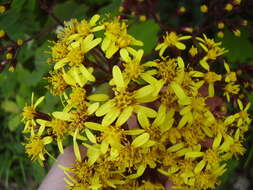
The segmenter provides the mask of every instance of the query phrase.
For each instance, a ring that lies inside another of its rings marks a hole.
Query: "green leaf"
[[[111,16],[115,16],[119,15],[119,13],[118,9],[121,4],[121,0],[112,0],[110,4],[106,6],[101,8],[98,12],[100,14],[110,14]]]
[[[11,117],[11,118],[8,122],[8,127],[10,130],[11,131],[15,131],[18,127],[20,123],[21,119],[20,115],[15,115],[17,116]]]
[[[18,11],[22,11],[21,10],[23,6],[26,1],[27,0],[13,0],[11,4],[11,9]]]
[[[31,167],[32,171],[31,172],[33,173],[35,180],[37,183],[41,182],[44,177],[45,177],[46,173],[45,169],[42,167],[36,162],[32,164],[31,162],[32,168]]]
[[[16,103],[12,101],[7,100],[3,102],[2,101],[1,107],[4,111],[8,112],[15,113],[19,112],[19,108]]]
[[[154,49],[156,45],[158,39],[157,34],[159,30],[159,25],[154,22],[154,20],[146,20],[148,21],[133,24],[129,30],[129,34],[133,35],[137,40],[141,40],[144,44],[143,48],[145,54],[150,53],[152,49]]]
[[[74,0],[70,0],[63,3],[59,4],[55,7],[54,11],[53,11],[56,16],[63,21],[65,20],[66,21],[70,20],[72,18],[77,18],[79,19],[85,17],[86,11],[87,13],[88,8],[87,6],[83,4],[79,4],[75,1]]]
[[[227,30],[225,31],[225,35],[222,41],[224,47],[230,51],[224,55],[232,62],[238,61],[245,62],[247,58],[251,58],[252,56],[253,49],[253,45],[250,41],[249,39],[250,35],[249,29],[246,28],[241,30],[241,37],[237,37],[233,35],[233,33]]]

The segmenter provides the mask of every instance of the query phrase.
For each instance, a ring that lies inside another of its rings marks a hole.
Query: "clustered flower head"
[[[226,170],[225,161],[243,154],[245,150],[243,145],[245,132],[247,132],[251,120],[247,111],[251,106],[238,98],[240,87],[237,83],[236,73],[231,70],[228,63],[220,57],[227,51],[217,42],[203,34],[197,37],[181,35],[173,31],[168,31],[156,48],[157,52],[157,60],[143,61],[144,52],[140,47],[144,44],[128,34],[126,22],[116,18],[102,18],[98,15],[94,15],[89,21],[73,19],[65,24],[63,28],[58,30],[57,41],[51,42],[50,51],[51,57],[49,61],[54,68],[49,74],[47,87],[54,96],[59,96],[62,103],[62,109],[49,113],[38,112],[38,105],[45,99],[42,97],[34,102],[33,94],[31,106],[27,105],[23,110],[24,132],[30,134],[25,143],[26,152],[31,159],[38,161],[43,165],[46,156],[53,156],[46,150],[50,144],[57,144],[60,153],[64,152],[67,138],[71,137],[76,160],[72,167],[61,166],[66,175],[67,188],[71,190],[84,190],[89,189],[96,190],[109,189],[164,190],[164,178],[172,182],[175,189],[186,190],[199,190],[213,188],[219,184],[219,178]],[[222,108],[229,102],[234,102],[234,110],[229,112]],[[214,66],[221,63],[224,68],[224,73],[216,73]],[[80,146],[86,147],[86,155],[81,155]]]

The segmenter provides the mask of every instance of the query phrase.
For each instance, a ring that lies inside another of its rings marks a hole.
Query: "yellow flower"
[[[107,22],[103,25],[105,25],[105,36],[101,45],[102,50],[105,54],[106,58],[110,59],[117,51],[120,51],[120,56],[125,55],[129,53],[134,55],[135,51],[135,50],[129,46],[143,46],[143,42],[137,40],[132,36],[128,34],[126,29],[127,27],[125,23],[121,23],[117,20],[116,20],[112,22]],[[124,53],[121,52],[124,51]]]
[[[0,38],[4,37],[5,35],[5,31],[4,30],[0,30]]]
[[[48,53],[53,57],[47,62],[57,62],[66,57],[69,52],[68,48],[67,50],[67,46],[64,42],[60,41],[56,42],[58,43],[54,42],[50,42],[54,44],[53,46],[49,46],[50,49],[51,47],[51,52],[46,52]]]
[[[230,83],[228,82],[233,82],[237,81],[236,73],[235,72],[231,72],[229,66],[226,62],[224,62],[224,66],[227,73],[225,77],[225,82]]]
[[[216,81],[220,81],[222,79],[221,75],[214,73],[216,72],[211,72],[203,73],[199,71],[191,71],[190,73],[192,77],[199,77],[203,78],[206,83],[208,83],[208,88],[209,96],[212,97],[214,96],[214,84]]]
[[[98,24],[96,24],[100,18],[100,15],[94,15],[90,20],[88,23],[86,20],[83,20],[76,25],[76,34],[73,34],[68,37],[69,42],[70,41],[77,40],[80,38],[84,38],[88,36],[90,34],[104,29],[104,27],[103,25],[95,26]]]
[[[126,51],[127,50],[122,50],[121,52],[121,56],[124,62],[123,64],[124,68],[123,75],[126,80],[127,85],[130,81],[133,81],[139,83],[140,79],[142,79],[145,81],[151,81],[156,79],[151,75],[153,75],[157,72],[153,69],[151,69],[147,71],[145,71],[153,66],[153,63],[149,62],[142,64],[141,65],[141,61],[144,51],[142,50],[138,50],[134,56],[133,54],[133,58],[130,58],[130,57]]]
[[[59,71],[50,71],[49,73],[51,76],[46,77],[46,78],[50,84],[46,86],[54,96],[62,95],[67,87],[68,87],[68,85],[65,81],[63,77],[63,73]]]
[[[200,11],[203,13],[207,13],[208,12],[208,8],[207,5],[201,5],[200,7]]]
[[[122,146],[124,146],[120,143],[125,139],[123,129],[120,128],[116,126],[104,126],[98,123],[90,122],[86,122],[85,125],[88,128],[92,130],[100,131],[101,133],[100,139],[101,143],[101,151],[104,155],[109,149],[109,144],[111,149],[114,149],[114,151],[119,151]]]
[[[224,9],[229,12],[232,11],[234,7],[233,6],[231,3],[227,3]]]
[[[229,82],[229,83],[225,85],[224,90],[224,94],[226,97],[228,102],[230,102],[230,94],[238,94],[240,90],[240,85],[238,84],[233,83],[235,82]]]
[[[37,106],[43,101],[45,97],[44,96],[40,97],[34,104],[34,93],[32,93],[31,100],[31,106],[26,106],[23,108],[23,112],[22,113],[23,119],[21,119],[25,122],[25,126],[23,131],[26,132],[30,132],[29,129],[30,131],[29,127],[32,125],[33,126],[37,125],[36,124],[35,120],[37,115],[38,115],[38,112],[36,110]]]
[[[249,109],[251,105],[251,103],[249,103],[244,107],[240,99],[238,99],[237,102],[239,106],[240,112],[235,114],[236,115],[234,115],[237,120],[238,120],[237,123],[238,127],[239,127],[245,124],[248,125],[251,123],[251,119],[249,118],[249,114],[247,112]]]
[[[48,130],[52,133],[52,137],[56,137],[56,139],[59,151],[61,152],[59,153],[64,153],[63,145],[62,142],[65,135],[68,131],[68,123],[65,121],[58,119],[53,118],[51,121],[44,120],[40,119],[37,120],[37,123],[40,124],[40,130],[44,130],[46,128],[44,127],[49,127]]]
[[[94,82],[96,80],[92,73],[93,73],[93,68],[89,68],[87,69],[84,65],[80,64],[82,65],[71,67],[71,69],[67,72],[66,73],[63,69],[63,78],[64,80],[68,85],[76,87],[77,86],[83,87],[88,81]]]
[[[154,89],[152,85],[147,85],[135,91],[131,92],[127,89],[127,85],[124,80],[122,73],[118,66],[113,66],[113,81],[117,87],[114,89],[114,97],[101,106],[96,112],[96,116],[100,117],[103,116],[102,125],[106,126],[112,124],[117,118],[116,126],[120,126],[128,120],[133,113],[141,114],[145,117],[156,117],[156,112],[149,108],[140,105],[138,104],[144,103],[151,102],[158,98],[157,94],[153,95],[151,94],[158,89]]]
[[[194,46],[192,45],[191,49],[189,50],[189,54],[193,57],[197,55],[198,53],[198,49]]]
[[[0,14],[4,13],[6,10],[5,6],[1,5],[0,6]]]
[[[67,64],[70,66],[79,66],[83,63],[84,59],[84,55],[96,46],[101,42],[101,38],[94,39],[94,35],[92,34],[89,35],[83,39],[81,39],[70,44],[68,47],[69,52],[68,53],[65,57],[61,59],[55,64],[54,68],[55,70],[59,69],[63,67]]]
[[[30,138],[27,138],[27,141],[29,142],[24,143],[26,151],[26,152],[30,158],[34,161],[36,161],[37,160],[43,167],[43,162],[45,159],[44,154],[48,152],[45,149],[45,145],[50,144],[52,141],[52,137],[48,136],[45,137],[41,137],[41,134],[38,133],[36,136],[36,134],[32,134]]]
[[[159,44],[158,45],[155,49],[155,50],[159,50],[159,55],[162,57],[165,51],[168,47],[174,47],[174,46],[180,50],[184,50],[185,49],[185,45],[180,41],[185,40],[187,40],[191,38],[191,36],[182,36],[178,35],[174,32],[170,32],[169,34],[167,31],[165,36],[163,36],[163,42]]]

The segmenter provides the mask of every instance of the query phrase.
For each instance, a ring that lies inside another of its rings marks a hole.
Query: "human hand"
[[[64,150],[64,154],[60,154],[57,159],[57,162],[55,163],[54,164],[41,184],[38,190],[67,190],[65,181],[64,180],[65,175],[62,169],[57,166],[62,165],[70,168],[75,161],[75,156],[72,147],[68,147]],[[171,184],[168,180],[165,185],[165,189],[168,190],[174,190],[171,188]],[[84,148],[80,148],[81,154],[85,156],[85,152]]]

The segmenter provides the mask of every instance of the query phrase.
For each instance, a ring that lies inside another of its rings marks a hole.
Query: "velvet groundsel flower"
[[[39,111],[38,106],[45,98],[39,98],[34,104],[34,95],[32,95],[31,105],[25,106],[23,112],[24,133],[28,136],[24,144],[28,156],[42,165],[48,156],[53,157],[48,151],[52,145],[56,145],[61,154],[66,146],[72,145],[76,159],[71,167],[61,166],[65,174],[66,188],[70,190],[82,190],[86,189],[97,190],[109,189],[136,190],[165,190],[165,181],[170,181],[174,189],[185,190],[202,190],[215,188],[220,182],[220,178],[227,169],[226,161],[242,156],[246,149],[244,148],[245,134],[249,129],[251,121],[249,112],[250,104],[239,96],[240,90],[236,74],[222,56],[228,51],[223,48],[222,44],[203,34],[197,37],[173,32],[166,32],[161,43],[156,46],[156,59],[143,60],[144,50],[139,48],[143,43],[128,33],[128,23],[118,18],[108,18],[100,19],[100,15],[95,15],[89,21],[84,19],[80,21],[74,18],[57,31],[57,40],[49,47],[50,61],[52,69],[45,78],[48,82],[47,88],[52,95],[59,97],[60,106],[49,113],[43,113]],[[217,63],[224,66],[224,72],[216,72]],[[230,110],[217,112],[223,108],[230,103]],[[87,155],[81,155],[80,147],[85,147]],[[178,53],[173,54],[170,50],[174,50]]]

